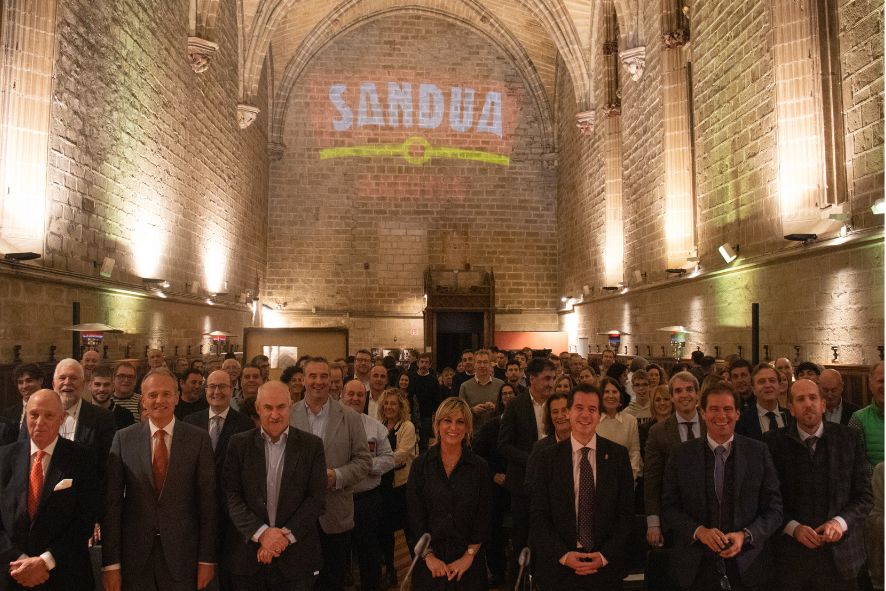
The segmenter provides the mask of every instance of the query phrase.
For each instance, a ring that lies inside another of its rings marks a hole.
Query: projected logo
[[[423,165],[436,160],[468,160],[503,166],[510,165],[511,137],[517,110],[517,96],[502,84],[485,83],[415,82],[415,74],[402,73],[398,76],[378,80],[365,75],[346,81],[317,77],[309,82],[313,126],[321,160],[344,158],[398,158],[411,165]],[[315,99],[321,92],[325,95],[320,102]]]

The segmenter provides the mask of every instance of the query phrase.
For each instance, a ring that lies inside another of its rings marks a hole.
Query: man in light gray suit
[[[295,403],[292,407],[290,425],[319,437],[323,440],[327,470],[325,510],[319,519],[323,564],[316,587],[325,591],[338,591],[343,588],[346,562],[350,551],[350,533],[354,526],[353,487],[370,473],[372,462],[361,418],[357,413],[330,398],[329,363],[321,357],[312,357],[304,364],[304,400]]]
[[[174,409],[178,400],[176,379],[166,368],[151,370],[143,380],[141,398],[148,420],[116,432],[108,460],[106,513],[103,528],[103,582],[106,591],[185,591],[205,588],[213,576],[216,559],[217,506],[214,463],[209,433],[195,426],[174,419]]]

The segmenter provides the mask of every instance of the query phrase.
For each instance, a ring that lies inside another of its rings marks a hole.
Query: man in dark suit
[[[233,436],[230,443],[223,478],[229,516],[234,525],[226,534],[226,554],[233,579],[233,588],[241,591],[311,591],[323,561],[317,522],[323,510],[326,493],[326,465],[322,441],[317,437],[288,425],[292,403],[288,386],[278,381],[270,381],[260,387],[256,401],[261,427]],[[332,565],[342,570],[344,564]]]
[[[670,561],[671,576],[682,588],[701,591],[712,589],[756,589],[766,584],[774,574],[769,539],[782,524],[782,503],[778,480],[769,450],[763,443],[734,433],[741,399],[728,383],[719,383],[702,394],[701,404],[708,435],[685,443],[672,450],[667,464],[662,493],[662,519],[674,537],[674,549]]]
[[[633,513],[633,476],[626,448],[595,434],[601,411],[601,396],[597,387],[581,384],[569,396],[571,435],[569,439],[536,451],[538,473],[532,484],[531,523],[531,536],[536,576],[541,588],[562,590],[620,590],[626,571],[626,551]]]
[[[735,433],[761,441],[764,433],[792,425],[793,419],[786,409],[779,405],[780,384],[784,376],[768,363],[761,363],[754,368],[751,375],[751,383],[753,390],[753,402],[741,414],[735,426]]]
[[[826,403],[825,420],[838,423],[843,425],[847,425],[853,413],[859,410],[860,407],[842,398],[844,386],[841,374],[836,370],[827,368],[822,371],[818,383],[820,388],[821,396]]]
[[[81,398],[86,387],[83,368],[78,361],[72,358],[67,358],[60,361],[55,369],[53,377],[53,388],[61,398],[66,414],[59,433],[61,437],[77,442],[91,449],[95,453],[100,483],[103,481],[108,455],[116,429],[113,414]]]
[[[116,432],[108,462],[106,512],[103,527],[103,577],[105,591],[119,591],[122,583],[128,591],[191,591],[205,588],[213,577],[216,554],[216,533],[217,511],[214,462],[208,433],[192,425],[174,419],[174,410],[177,400],[177,380],[169,371],[161,368],[149,372],[143,380],[141,401],[148,420]]]
[[[18,433],[16,426],[8,419],[6,417],[0,416],[0,446],[6,445],[15,441],[17,437]]]
[[[369,474],[372,464],[365,432],[360,415],[329,397],[329,364],[324,358],[315,357],[308,359],[304,366],[305,384],[304,399],[292,405],[290,425],[322,438],[327,465],[326,482],[325,509],[319,520],[321,545],[323,552],[323,566],[317,586],[324,591],[338,591],[344,587],[344,565],[350,552],[350,535],[354,525],[353,487]]]
[[[511,512],[513,517],[512,542],[515,551],[511,556],[510,572],[512,576],[517,576],[516,561],[520,551],[527,544],[529,529],[529,498],[525,487],[527,462],[535,442],[544,437],[544,404],[553,392],[556,373],[554,365],[548,359],[536,358],[526,367],[530,383],[530,389],[528,393],[519,394],[507,407],[502,417],[498,443],[499,451],[507,462],[507,468],[504,487],[511,493]]]
[[[0,559],[7,571],[0,576],[0,589],[5,591],[29,588],[50,591],[92,591],[94,584],[87,542],[92,533],[98,501],[98,483],[94,456],[89,450],[59,437],[59,429],[65,415],[59,395],[51,390],[39,390],[29,396],[26,411],[26,418],[30,439],[0,448]]]
[[[862,440],[848,427],[822,419],[827,405],[820,394],[818,385],[807,379],[798,379],[789,390],[789,408],[796,421],[796,425],[766,434],[764,441],[769,446],[779,478],[784,505],[783,534],[775,537],[777,579],[779,588],[787,591],[818,590],[854,590],[856,578],[865,561],[863,527],[872,505],[872,492]]]
[[[210,408],[189,414],[182,420],[209,432],[213,450],[217,480],[217,496],[219,505],[218,520],[218,548],[220,558],[227,530],[230,525],[227,515],[225,498],[221,480],[229,441],[233,435],[253,429],[254,425],[250,418],[231,408],[230,402],[233,391],[229,374],[221,370],[217,370],[208,375],[206,387],[206,398]],[[220,560],[217,576],[220,588],[224,591],[232,589],[228,573],[227,565],[224,560]]]
[[[644,477],[644,498],[647,523],[647,543],[654,548],[660,548],[665,544],[661,523],[661,491],[666,464],[671,451],[683,442],[706,436],[706,427],[698,412],[699,386],[695,375],[687,371],[674,374],[669,381],[669,387],[676,414],[650,428],[645,450]]]
[[[45,377],[43,372],[37,364],[28,363],[16,366],[13,371],[13,377],[20,400],[15,402],[3,410],[2,414],[15,429],[15,436],[22,440],[27,440],[27,431],[24,427],[24,415],[23,410],[29,396],[34,392],[42,388]]]

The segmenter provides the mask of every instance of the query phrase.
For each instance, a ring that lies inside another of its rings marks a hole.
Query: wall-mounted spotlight
[[[618,291],[621,289],[619,286],[605,286],[600,289],[604,292],[610,293]]]
[[[737,243],[734,247],[728,243],[725,243],[718,247],[718,250],[721,256],[727,264],[731,263],[737,258],[739,250],[739,246]]]
[[[833,356],[832,362],[835,363],[838,361],[838,355],[839,347],[837,346],[831,346],[831,348]]]
[[[634,270],[633,275],[635,283],[641,283],[646,280],[647,275],[646,273],[639,270]]]
[[[880,198],[875,201],[871,207],[871,212],[876,215],[881,215],[886,214],[886,201],[884,201],[884,198]]]
[[[144,287],[149,290],[163,289],[167,289],[170,287],[170,283],[166,279],[152,278],[142,278],[143,280]]]
[[[665,270],[668,275],[674,275],[681,276],[686,274],[687,270],[683,268],[668,268]]]
[[[40,254],[33,252],[14,252],[10,253],[6,253],[4,256],[4,259],[9,262],[14,263],[20,263],[24,261],[32,260],[41,258]]]
[[[784,235],[784,239],[791,241],[803,242],[805,246],[809,244],[816,240],[818,236],[814,233],[793,233],[793,234]]]

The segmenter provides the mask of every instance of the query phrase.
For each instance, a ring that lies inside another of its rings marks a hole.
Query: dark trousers
[[[419,453],[427,452],[430,437],[433,435],[433,417],[429,417],[425,418],[421,418],[419,429]]]
[[[720,583],[723,576],[718,572],[715,559],[706,556],[701,562],[694,582],[690,588],[690,591],[718,591],[723,588]],[[732,591],[755,591],[756,588],[743,585],[734,559],[728,559],[723,562],[725,562],[726,572]]]
[[[314,587],[318,591],[340,591],[344,588],[345,571],[344,566],[347,562],[350,551],[350,543],[351,531],[335,534],[326,534],[318,524],[323,560],[323,566]]]
[[[155,536],[153,546],[147,561],[141,572],[133,573],[129,576],[123,571],[122,591],[191,591],[196,589],[196,563],[194,566],[193,577],[186,580],[174,580],[167,564],[164,554],[160,536]]]
[[[832,552],[827,546],[814,550],[809,549],[792,539],[785,538],[778,541],[776,548],[776,563],[777,583],[780,591],[854,591],[858,588],[856,579],[845,580],[837,571]]]
[[[355,526],[352,532],[352,544],[353,550],[357,557],[360,576],[360,591],[378,591],[380,587],[380,578],[381,554],[378,544],[378,537],[381,513],[381,496],[377,488],[354,495],[355,511]]]
[[[507,532],[504,528],[504,518],[510,507],[510,493],[503,487],[493,483],[492,508],[491,516],[492,524],[490,538],[487,548],[487,565],[493,579],[497,581],[503,581],[506,573],[506,554],[508,537]]]
[[[234,575],[229,576],[234,588],[238,591],[312,591],[315,583],[315,577],[311,574],[294,580],[285,578],[273,562],[269,565],[262,565],[258,574],[250,576]]]
[[[394,488],[385,488],[381,491],[383,499],[383,509],[382,522],[378,539],[384,562],[389,572],[395,572],[394,557],[394,546],[395,532],[399,530],[405,530],[407,513],[405,493],[406,485],[402,485]],[[412,556],[413,549],[411,545],[409,551]]]

